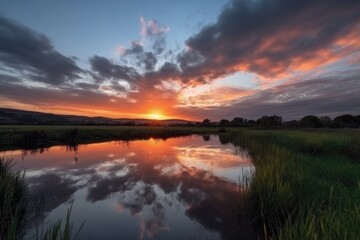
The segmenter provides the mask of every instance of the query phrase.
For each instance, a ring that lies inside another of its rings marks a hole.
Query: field
[[[227,128],[225,132],[217,128],[173,127],[129,127],[43,126],[1,126],[0,131],[0,142],[1,150],[21,148],[31,148],[46,147],[58,144],[77,145],[75,144],[115,140],[122,140],[129,141],[134,139],[165,138],[195,134],[219,134],[221,143],[231,143],[242,148],[247,149],[253,158],[256,169],[255,177],[249,184],[249,192],[238,199],[247,208],[249,219],[259,228],[260,239],[358,239],[360,232],[360,135],[359,129],[313,130],[261,130],[237,128]],[[3,168],[3,177],[10,174],[7,168]]]

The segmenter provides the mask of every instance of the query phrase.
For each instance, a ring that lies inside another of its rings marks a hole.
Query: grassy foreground
[[[223,142],[232,142],[236,145],[247,148],[253,156],[256,169],[255,177],[251,184],[249,203],[253,211],[253,216],[259,224],[261,231],[261,239],[282,239],[286,240],[297,239],[359,239],[360,233],[360,132],[356,130],[349,131],[345,130],[328,132],[324,131],[313,132],[297,131],[265,131],[247,130],[245,131],[233,131],[220,136]]]

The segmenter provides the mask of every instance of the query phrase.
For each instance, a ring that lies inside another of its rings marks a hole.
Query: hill
[[[16,109],[0,108],[0,125],[8,125],[12,124],[17,125],[17,124],[24,125],[184,125],[192,123],[191,121],[180,119],[170,119],[163,120],[143,119],[119,118],[96,117],[92,117],[72,115],[63,115],[30,111],[18,110]]]

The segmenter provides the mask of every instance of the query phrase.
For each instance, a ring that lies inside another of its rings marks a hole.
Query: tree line
[[[231,120],[225,119],[218,121],[212,121],[206,118],[201,122],[195,123],[198,125],[208,127],[249,127],[272,128],[323,128],[321,127],[330,128],[355,128],[360,127],[360,115],[355,116],[348,114],[344,114],[346,115],[341,115],[334,118],[333,119],[328,116],[324,116],[318,117],[313,115],[309,115],[305,116],[299,120],[283,121],[282,117],[277,115],[267,116],[263,116],[256,120],[243,118],[241,117],[236,117]]]

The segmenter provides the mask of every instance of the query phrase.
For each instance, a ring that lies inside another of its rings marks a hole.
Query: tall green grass
[[[19,171],[13,172],[11,169],[13,165],[13,162],[2,157],[0,160],[0,239],[6,240],[10,239],[19,239],[23,233],[24,221],[26,210],[26,195],[27,191],[24,179],[24,173]]]
[[[255,176],[251,183],[249,198],[250,207],[260,230],[260,239],[359,239],[360,233],[360,170],[358,150],[360,146],[359,141],[354,141],[358,136],[359,132],[313,132],[291,131],[247,131],[234,131],[228,134],[220,135],[223,141],[231,141],[248,149],[253,157],[256,168]]]
[[[24,172],[19,171],[15,171],[12,169],[14,164],[12,160],[6,160],[3,156],[0,159],[0,240],[17,240],[22,239],[28,226],[26,224],[28,201],[28,192],[25,180]],[[74,235],[73,225],[70,221],[70,218],[73,204],[67,211],[65,222],[60,219],[45,228],[40,228],[36,225],[36,240],[67,240],[78,239],[78,234],[85,223],[85,221]]]
[[[85,223],[84,221],[82,225],[81,225],[75,234],[74,235],[73,225],[70,220],[73,204],[72,202],[71,207],[67,210],[67,213],[64,224],[62,219],[59,219],[55,222],[49,225],[44,232],[43,225],[42,228],[36,227],[36,239],[39,240],[75,240],[79,239],[79,234]]]

